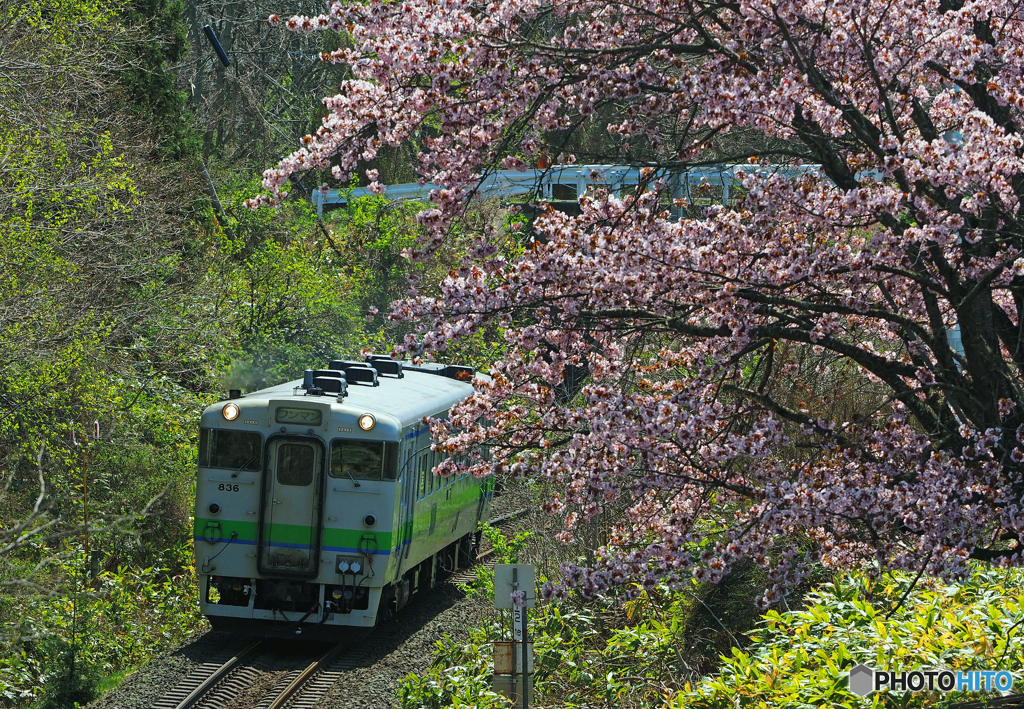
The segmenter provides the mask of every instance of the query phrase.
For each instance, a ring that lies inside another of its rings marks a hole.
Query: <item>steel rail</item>
[[[525,515],[532,511],[528,508],[524,508],[500,516],[491,518],[487,523],[492,526],[495,526],[511,520]]]
[[[188,709],[196,703],[214,686],[243,658],[255,650],[265,640],[261,639],[252,643],[237,654],[229,659],[218,668],[187,696],[176,705],[175,709]]]
[[[290,698],[310,679],[315,675],[329,655],[335,652],[337,648],[332,648],[325,653],[319,658],[306,667],[292,682],[273,699],[266,709],[281,709]]]

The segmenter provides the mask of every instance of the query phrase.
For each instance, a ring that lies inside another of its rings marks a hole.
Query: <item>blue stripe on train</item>
[[[256,541],[236,539],[234,540],[226,539],[218,539],[211,542],[209,539],[199,536],[194,536],[194,541],[203,541],[216,544],[230,542],[234,544],[247,545],[256,545]],[[323,546],[322,551],[349,553],[363,553],[358,549],[345,547]],[[271,543],[270,547],[283,548],[310,549],[309,545],[286,543]],[[376,550],[373,554],[383,556],[391,554],[391,550],[384,549],[382,550]]]
[[[221,538],[213,539],[199,535],[194,535],[194,541],[202,541],[213,544],[224,543],[229,542],[233,544],[248,545],[255,545],[256,541],[239,539]]]

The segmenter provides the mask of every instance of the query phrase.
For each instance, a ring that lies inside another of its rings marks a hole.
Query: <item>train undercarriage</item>
[[[357,628],[370,628],[382,624],[400,612],[411,600],[441,583],[459,568],[467,568],[474,563],[479,549],[481,534],[477,532],[466,535],[404,572],[401,579],[379,588],[354,583],[323,584],[295,579],[249,578],[210,575],[201,578],[204,611],[213,628],[257,636],[294,637],[298,635],[320,639],[335,639]]]

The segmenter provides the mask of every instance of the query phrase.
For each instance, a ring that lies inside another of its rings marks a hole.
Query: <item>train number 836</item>
[[[240,488],[238,484],[229,484],[221,483],[218,487],[218,491],[238,492]]]

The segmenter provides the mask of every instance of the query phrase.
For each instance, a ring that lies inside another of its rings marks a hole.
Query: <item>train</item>
[[[228,398],[204,409],[201,418],[194,524],[195,559],[202,611],[213,627],[265,635],[280,635],[354,627],[371,628],[400,611],[412,599],[452,570],[472,564],[480,541],[480,523],[488,519],[494,491],[493,479],[462,475],[442,477],[432,473],[445,455],[432,449],[427,418],[445,418],[451,408],[474,392],[473,379],[487,379],[470,367],[394,360],[385,355],[371,355],[362,360],[333,360],[323,369],[305,371],[302,379],[245,394],[233,389]]]

